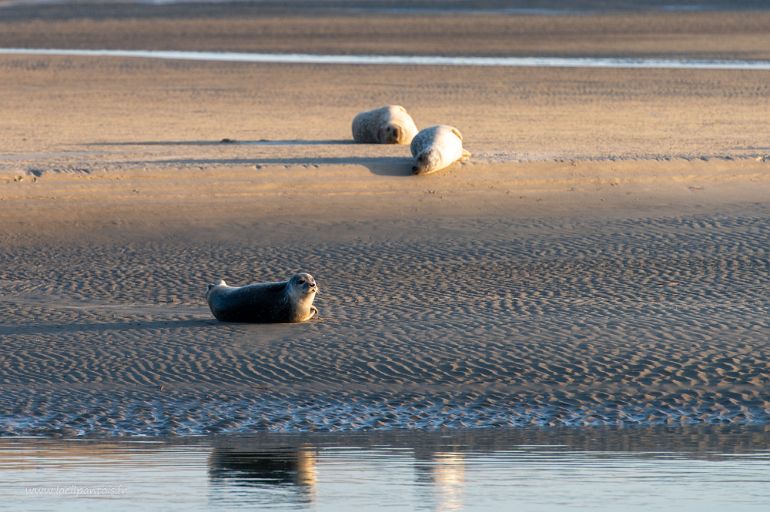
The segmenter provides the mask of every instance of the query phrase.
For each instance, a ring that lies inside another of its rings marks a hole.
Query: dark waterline
[[[289,14],[293,12],[332,12],[346,14],[400,14],[415,15],[440,13],[461,15],[473,13],[484,13],[526,15],[586,15],[608,12],[639,12],[650,11],[673,12],[692,12],[730,10],[754,10],[767,9],[767,3],[760,0],[740,0],[736,1],[714,0],[645,0],[641,1],[623,0],[456,0],[452,2],[437,2],[429,0],[198,0],[118,0],[103,2],[92,0],[0,0],[0,7],[12,11],[12,18],[42,17],[48,18],[101,17],[125,18],[130,17],[158,17],[173,16],[183,12],[188,16],[213,16],[220,17],[281,12]]]
[[[770,504],[770,428],[707,427],[687,429],[619,429],[597,428],[491,430],[442,433],[399,432],[341,435],[334,434],[233,436],[172,439],[97,440],[0,439],[0,495],[18,511],[56,506],[60,510],[109,509],[114,510],[183,508],[187,510],[256,508],[274,510],[363,510],[387,507],[396,510],[562,510],[566,508],[608,510],[766,510]]]

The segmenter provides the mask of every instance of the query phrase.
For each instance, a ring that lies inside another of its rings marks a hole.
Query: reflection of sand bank
[[[143,443],[139,444],[95,442],[91,441],[79,442],[75,441],[29,440],[12,439],[0,444],[0,467],[8,467],[17,470],[32,470],[39,469],[41,460],[46,460],[46,467],[57,467],[64,468],[86,462],[91,465],[108,465],[118,462],[130,461],[138,453],[145,453],[164,448],[166,444],[160,443]]]

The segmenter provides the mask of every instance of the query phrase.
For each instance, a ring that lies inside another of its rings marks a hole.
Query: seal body
[[[446,125],[437,125],[421,130],[413,139],[410,147],[414,162],[412,169],[412,174],[428,174],[445,168],[457,161],[464,160],[472,155],[462,147],[463,137],[457,128]]]
[[[360,143],[399,144],[409,144],[417,133],[417,129],[413,120],[404,107],[397,105],[389,105],[387,106],[357,114],[352,123],[352,132],[354,141]]]
[[[230,286],[223,280],[216,284],[209,284],[206,297],[211,311],[215,318],[221,321],[232,322],[265,323],[283,323],[302,322],[310,319],[317,315],[317,310],[312,304],[318,288],[313,276],[306,273],[298,273],[287,281],[282,282],[260,283],[237,287]]]

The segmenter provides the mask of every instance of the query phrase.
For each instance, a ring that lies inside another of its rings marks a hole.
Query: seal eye
[[[297,282],[300,284],[305,284],[305,280],[303,279],[301,279]]]

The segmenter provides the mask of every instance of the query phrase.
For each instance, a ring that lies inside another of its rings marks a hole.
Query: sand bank
[[[88,174],[54,174],[3,184],[2,218],[3,318],[3,434],[181,435],[224,432],[461,428],[536,425],[633,425],[710,423],[767,423],[769,410],[768,383],[768,211],[763,162],[700,161],[468,164],[431,180],[375,174],[364,165],[266,165],[261,169],[239,166],[153,168],[130,173],[111,169]],[[222,277],[235,284],[283,278],[299,268],[314,273],[322,289],[316,301],[322,320],[300,325],[251,326],[216,323],[204,302],[205,284]]]
[[[286,65],[0,56],[0,309],[0,385],[0,434],[118,435],[235,432],[613,424],[766,423],[770,420],[769,263],[768,72],[652,70],[508,69]],[[223,276],[234,284],[282,278],[301,268],[314,274],[322,290],[316,301],[323,320],[301,325],[250,326],[215,323],[204,304],[205,284]],[[447,121],[461,128],[474,159],[426,179],[411,177],[406,148],[350,144],[349,122],[356,111],[386,103],[404,104],[420,126]],[[117,22],[160,33],[154,20]],[[99,18],[79,21],[109,37]],[[52,35],[71,20],[55,18],[48,26]],[[34,32],[19,19],[5,25]]]
[[[123,237],[114,243],[93,236],[61,243],[20,244],[3,251],[4,284],[2,337],[5,348],[2,404],[5,433],[185,434],[219,432],[330,430],[603,424],[758,423],[768,422],[767,209],[755,207],[731,213],[615,219],[420,218],[398,222],[342,220],[324,225],[263,219],[207,241],[178,232],[176,237]],[[315,274],[322,290],[316,301],[323,320],[302,325],[255,326],[213,322],[203,300],[204,284],[222,276],[235,283],[276,278],[301,267]]]

